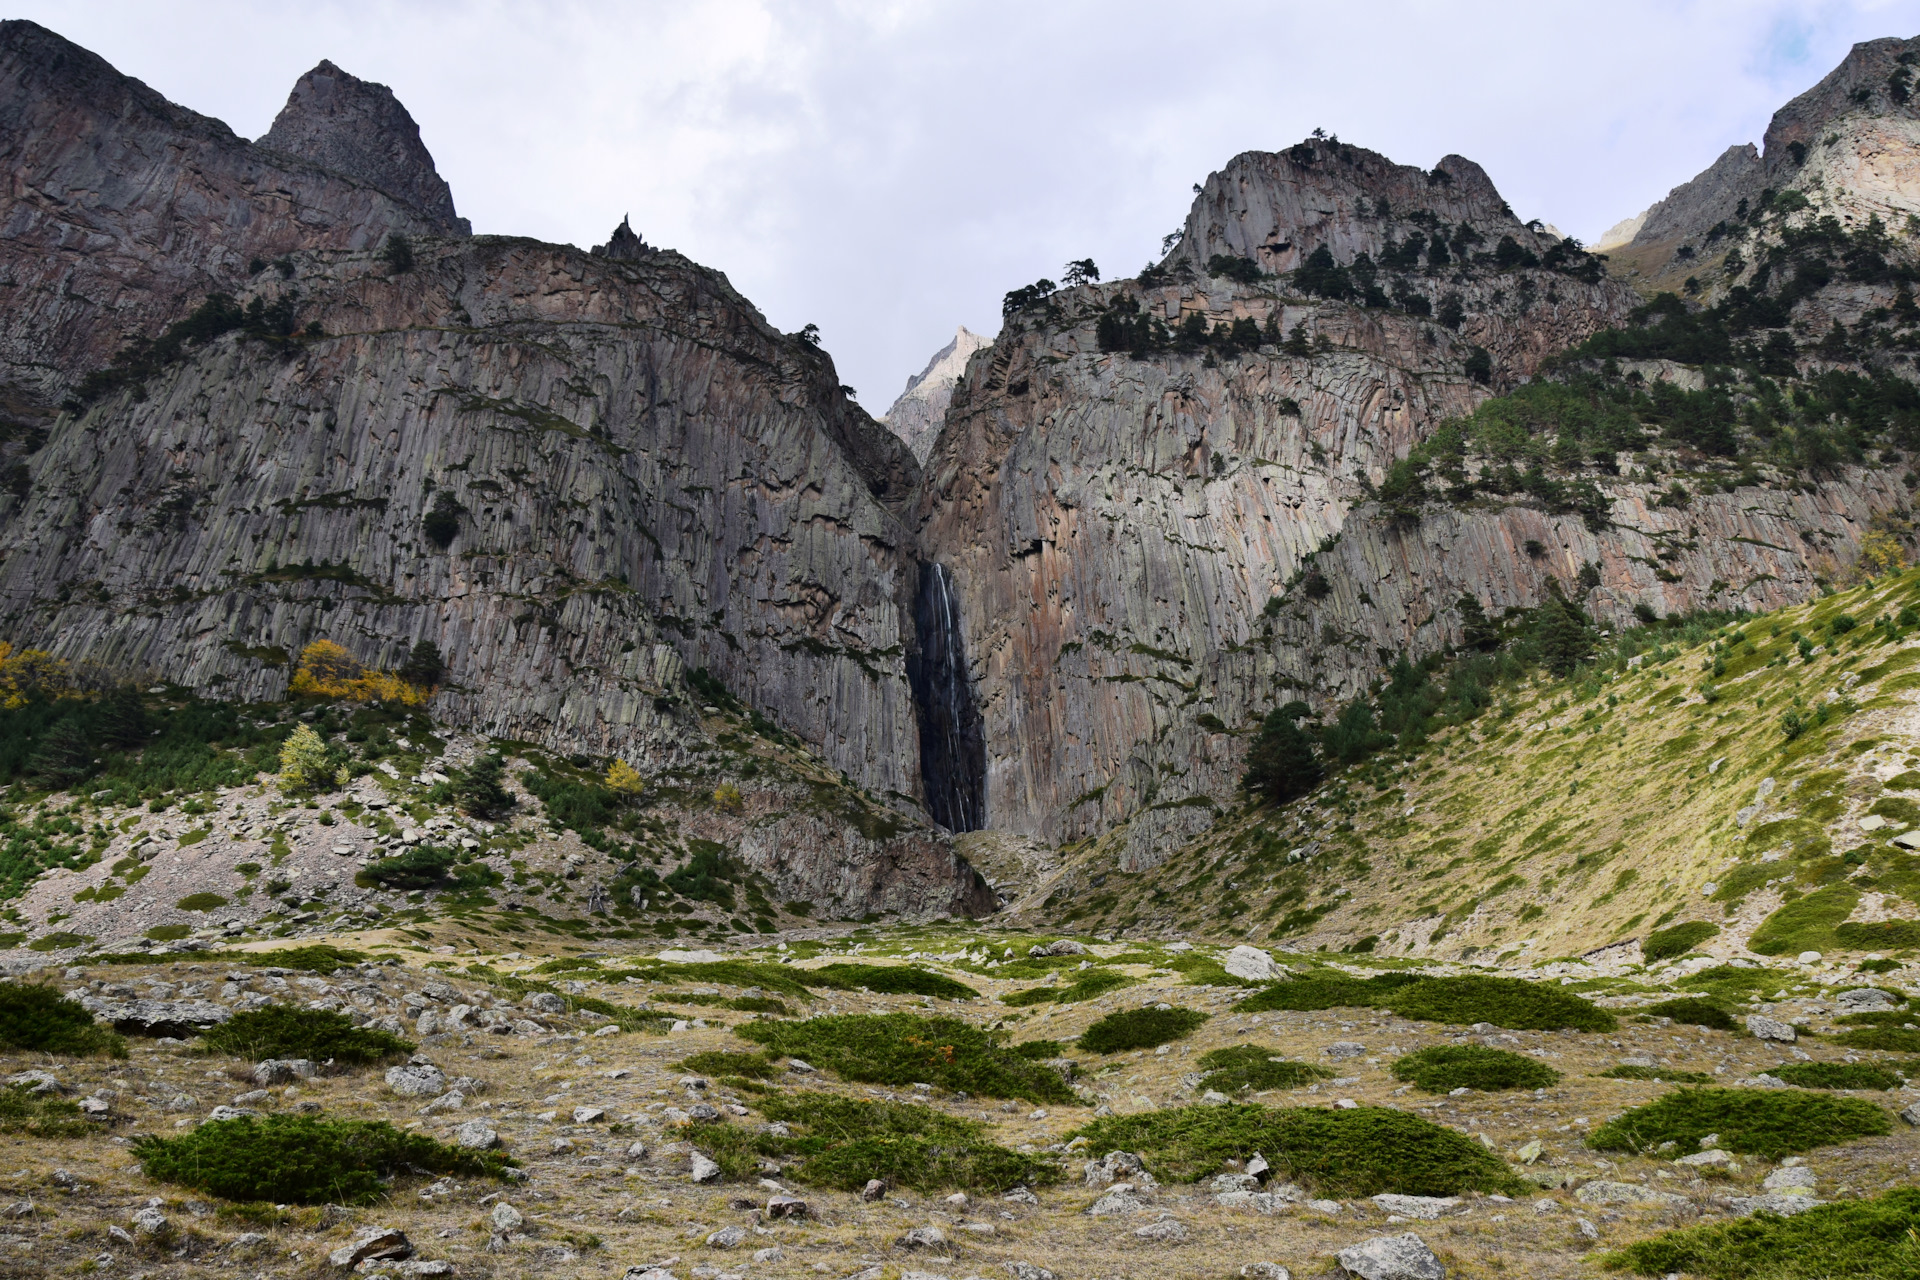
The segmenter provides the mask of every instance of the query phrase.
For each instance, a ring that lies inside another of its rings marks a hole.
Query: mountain
[[[905,442],[917,461],[924,465],[945,418],[955,381],[961,376],[971,355],[992,342],[959,325],[953,339],[934,354],[922,371],[908,380],[905,388],[881,420]]]

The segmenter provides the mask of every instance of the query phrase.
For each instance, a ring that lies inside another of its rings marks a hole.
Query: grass
[[[783,965],[739,960],[710,962],[674,963],[661,962],[608,972],[603,980],[616,983],[630,976],[656,982],[679,981],[745,987],[756,987],[800,997],[808,995],[810,987],[832,987],[840,985],[832,980],[817,980],[811,971]]]
[[[1672,1068],[1631,1065],[1619,1065],[1596,1074],[1601,1078],[1662,1082],[1677,1084],[1711,1084],[1714,1077],[1707,1073],[1686,1071]]]
[[[1197,1063],[1199,1069],[1207,1073],[1200,1082],[1201,1089],[1230,1093],[1245,1089],[1292,1089],[1333,1077],[1334,1072],[1321,1066],[1274,1057],[1270,1050],[1254,1045],[1238,1045],[1212,1051],[1202,1056]]]
[[[412,1043],[382,1031],[356,1027],[346,1016],[328,1011],[276,1005],[235,1014],[230,1019],[201,1033],[202,1045],[214,1052],[251,1060],[304,1058],[323,1063],[330,1060],[339,1065],[365,1065],[407,1056],[415,1047]]]
[[[857,1192],[872,1178],[927,1194],[955,1189],[992,1193],[1060,1180],[1061,1168],[1050,1156],[1019,1153],[985,1141],[986,1125],[915,1104],[863,1100],[810,1091],[764,1098],[757,1107],[768,1120],[788,1125],[789,1135],[784,1137],[728,1125],[703,1128],[694,1139],[733,1179],[752,1176],[759,1156],[798,1161],[785,1165],[784,1174],[803,1183]]]
[[[1892,1130],[1887,1111],[1869,1101],[1794,1090],[1701,1088],[1677,1090],[1653,1102],[1628,1111],[1594,1130],[1587,1142],[1595,1150],[1653,1151],[1672,1141],[1672,1155],[1690,1155],[1700,1150],[1699,1139],[1717,1133],[1721,1149],[1772,1159],[1862,1137],[1886,1135]]]
[[[1190,1182],[1219,1171],[1226,1162],[1262,1153],[1277,1172],[1332,1198],[1358,1198],[1383,1193],[1445,1196],[1473,1190],[1519,1195],[1521,1184],[1500,1159],[1463,1134],[1401,1111],[1376,1106],[1351,1109],[1270,1108],[1250,1105],[1194,1106],[1098,1119],[1075,1133],[1088,1139],[1090,1151],[1124,1150],[1137,1153],[1154,1176],[1170,1182]]]
[[[1382,1008],[1386,998],[1398,989],[1424,980],[1419,974],[1388,973],[1362,979],[1340,974],[1321,974],[1285,981],[1262,988],[1235,1006],[1236,1011],[1245,1012],[1279,1010],[1314,1011],[1337,1007]]]
[[[149,1177],[236,1201],[311,1204],[371,1204],[387,1191],[385,1180],[403,1173],[501,1177],[513,1162],[496,1154],[471,1152],[398,1130],[386,1123],[327,1119],[305,1116],[270,1116],[208,1122],[175,1138],[148,1136],[135,1142],[133,1149]]]
[[[1892,1026],[1869,1026],[1846,1031],[1831,1037],[1830,1043],[1849,1048],[1894,1052],[1920,1053],[1920,1032]]]
[[[1700,943],[1720,933],[1719,927],[1707,922],[1693,921],[1676,925],[1650,933],[1642,944],[1642,953],[1647,963],[1676,958],[1691,951]]]
[[[1790,1063],[1773,1069],[1771,1074],[1787,1083],[1804,1088],[1848,1090],[1892,1090],[1904,1083],[1905,1077],[1883,1066],[1867,1063],[1809,1062]]]
[[[1444,1093],[1462,1087],[1490,1092],[1511,1089],[1538,1089],[1558,1083],[1561,1074],[1530,1057],[1488,1047],[1472,1045],[1432,1046],[1397,1059],[1390,1068],[1396,1079],[1411,1083],[1426,1093]]]
[[[1744,968],[1731,965],[1722,965],[1707,969],[1677,980],[1674,985],[1683,990],[1698,991],[1728,1002],[1747,1002],[1793,984],[1792,976],[1760,967]]]
[[[0,1048],[79,1056],[105,1055],[119,1059],[128,1056],[124,1038],[94,1022],[92,1014],[52,986],[0,981]]]
[[[1660,1002],[1643,1008],[1638,1011],[1641,1016],[1671,1018],[1675,1023],[1731,1032],[1739,1029],[1739,1025],[1728,1011],[1705,998],[1679,998]]]
[[[1767,1214],[1671,1231],[1602,1256],[1604,1268],[1653,1276],[1682,1273],[1710,1280],[1898,1280],[1920,1276],[1920,1187],[1893,1190],[1873,1199],[1838,1201],[1788,1217]]]
[[[1073,1103],[1076,1097],[1056,1070],[1027,1059],[997,1043],[984,1031],[958,1019],[896,1013],[879,1015],[838,1015],[791,1022],[759,1021],[739,1026],[734,1034],[763,1045],[772,1053],[802,1058],[811,1065],[826,1068],[848,1080],[890,1085],[930,1083],[947,1089],[1000,1098],[1017,1098],[1044,1103]]]
[[[1084,1031],[1075,1043],[1084,1051],[1105,1054],[1155,1047],[1184,1037],[1208,1020],[1209,1015],[1195,1010],[1180,1008],[1149,1008],[1113,1012],[1095,1022]]]
[[[1072,984],[1058,987],[1036,987],[1002,997],[1002,1003],[1014,1007],[1024,1007],[1042,1003],[1068,1004],[1088,1000],[1110,991],[1134,984],[1136,980],[1114,969],[1096,967],[1077,973]]]
[[[562,992],[550,984],[504,973],[483,965],[469,965],[466,976],[483,981],[518,998],[534,992],[557,995],[570,1013],[596,1013],[609,1020],[624,1032],[665,1034],[673,1020],[670,1016],[641,1010],[593,997]]]
[[[1023,1058],[1035,1061],[1058,1058],[1065,1052],[1067,1047],[1062,1041],[1047,1039],[1038,1039],[1031,1041],[1023,1042],[1010,1046],[1010,1051]]]
[[[327,975],[363,962],[369,957],[364,953],[327,944],[312,944],[299,947],[266,952],[222,952],[221,957],[257,966],[278,967]]]
[[[1471,975],[1424,980],[1391,992],[1384,1006],[1401,1016],[1411,1019],[1462,1025],[1483,1022],[1508,1029],[1610,1031],[1618,1025],[1614,1015],[1558,987],[1519,979]]]
[[[1760,955],[1791,954],[1806,950],[1832,950],[1839,944],[1834,929],[1846,920],[1858,902],[1860,891],[1856,886],[1845,882],[1831,885],[1784,904],[1757,927],[1748,942],[1748,949]]]
[[[949,999],[976,999],[980,995],[977,991],[953,979],[915,966],[850,963],[833,963],[812,971],[808,977],[825,977],[841,989],[865,989],[876,993],[921,995]]]
[[[683,1069],[702,1074],[720,1076],[732,1076],[760,1080],[772,1078],[779,1073],[772,1059],[763,1053],[716,1050],[693,1054],[679,1064]]]
[[[0,1087],[0,1133],[20,1133],[38,1137],[82,1137],[96,1130],[89,1124],[76,1104],[50,1093],[36,1094],[23,1086]]]

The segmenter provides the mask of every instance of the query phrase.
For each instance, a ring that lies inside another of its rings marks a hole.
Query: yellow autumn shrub
[[[395,702],[409,706],[423,704],[432,690],[414,685],[394,673],[368,668],[342,646],[329,640],[315,640],[302,651],[291,685],[294,695],[364,702]]]
[[[610,764],[605,775],[604,784],[607,789],[624,798],[636,798],[644,792],[645,782],[639,772],[623,760],[616,757]]]

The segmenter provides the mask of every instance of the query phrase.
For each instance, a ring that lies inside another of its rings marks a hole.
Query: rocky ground
[[[362,1272],[468,1276],[815,1276],[996,1276],[1121,1277],[1333,1274],[1337,1253],[1381,1237],[1415,1233],[1454,1276],[1589,1276],[1597,1250],[1765,1206],[1876,1195],[1920,1169],[1920,1134],[1896,1121],[1893,1132],[1773,1163],[1748,1157],[1685,1164],[1588,1150],[1584,1134],[1670,1088],[1662,1082],[1596,1078],[1620,1062],[1708,1073],[1721,1083],[1767,1088],[1766,1073],[1790,1061],[1860,1058],[1802,1036],[1792,1043],[1629,1019],[1610,1034],[1446,1027],[1366,1010],[1235,1014],[1240,987],[1191,985],[1166,967],[1192,954],[1091,942],[1085,961],[1119,968],[1137,983],[1083,1003],[1016,1010],[997,1001],[1032,982],[994,979],[989,964],[1024,955],[1034,938],[965,926],[775,940],[750,957],[810,966],[829,955],[939,967],[986,994],[976,1002],[824,991],[791,1012],[935,1011],[1009,1029],[1012,1039],[1069,1039],[1111,1010],[1162,1001],[1213,1015],[1192,1037],[1153,1051],[1070,1055],[1080,1105],[1048,1107],[913,1088],[900,1096],[986,1123],[999,1144],[1061,1155],[1067,1181],[1004,1195],[932,1197],[889,1190],[881,1200],[801,1185],[771,1171],[757,1181],[695,1182],[703,1124],[758,1125],[762,1094],[731,1089],[678,1065],[698,1050],[746,1048],[714,1006],[749,993],[733,986],[560,978],[563,989],[666,1015],[674,1031],[624,1034],[602,1016],[558,1014],[552,994],[512,999],[488,975],[533,970],[536,956],[450,955],[356,941],[382,954],[325,978],[209,957],[49,970],[39,975],[83,999],[198,1001],[224,1012],[278,1001],[314,1005],[416,1035],[415,1068],[374,1068],[257,1084],[254,1063],[208,1055],[186,1040],[134,1037],[127,1062],[13,1054],[0,1058],[5,1076],[86,1103],[97,1132],[81,1138],[0,1137],[0,1269],[13,1276],[311,1276],[345,1274],[355,1251],[391,1249],[369,1229],[404,1233],[409,1256],[361,1263]],[[1132,1194],[1114,1192],[1129,1167],[1068,1138],[1093,1116],[1202,1104],[1194,1062],[1209,1049],[1252,1043],[1341,1073],[1321,1084],[1254,1097],[1267,1105],[1401,1107],[1478,1138],[1536,1188],[1523,1198],[1325,1200],[1274,1180],[1260,1188],[1237,1166],[1187,1186],[1131,1178]],[[522,1164],[514,1182],[400,1179],[384,1202],[367,1208],[278,1208],[217,1202],[145,1178],[128,1144],[230,1114],[219,1107],[378,1119],[449,1141],[497,1141]],[[1535,1056],[1563,1074],[1545,1090],[1429,1096],[1397,1082],[1387,1069],[1399,1054],[1445,1043],[1484,1043]],[[1779,975],[1799,997],[1766,1007],[1776,1020],[1823,1029],[1851,975],[1806,969]],[[770,1085],[882,1097],[893,1093],[792,1068]],[[1624,1013],[1660,993],[1602,980],[1582,985]],[[1859,1095],[1897,1111],[1920,1098],[1912,1089]]]

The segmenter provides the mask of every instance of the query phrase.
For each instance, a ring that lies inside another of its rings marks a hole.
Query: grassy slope
[[[1081,929],[1177,927],[1204,936],[1282,940],[1339,950],[1373,935],[1380,954],[1520,960],[1570,954],[1639,936],[1670,921],[1707,919],[1723,929],[1703,950],[1723,951],[1744,940],[1782,900],[1766,879],[1792,877],[1787,895],[1807,895],[1773,928],[1775,952],[1835,948],[1831,926],[1875,890],[1888,893],[1884,913],[1913,917],[1920,894],[1920,860],[1860,831],[1853,820],[1897,794],[1882,782],[1913,767],[1920,641],[1911,626],[1892,633],[1866,625],[1920,601],[1920,571],[1911,571],[1744,623],[1752,647],[1711,640],[1632,669],[1509,688],[1479,721],[1441,733],[1411,761],[1392,753],[1327,781],[1304,801],[1276,810],[1238,809],[1153,871],[1131,876],[1116,870],[1123,831],[1072,852],[1050,895],[1053,920]],[[1795,649],[1795,631],[1825,645],[1827,621],[1844,612],[1862,623],[1808,663]],[[1781,727],[1784,712],[1811,712],[1837,693],[1831,718],[1789,742]],[[1765,811],[1743,827],[1735,818],[1768,776],[1776,781]],[[1838,855],[1857,849],[1867,862],[1851,865]]]

